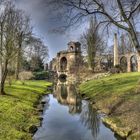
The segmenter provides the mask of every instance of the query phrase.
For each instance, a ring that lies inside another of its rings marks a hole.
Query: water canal
[[[44,97],[44,99],[46,102],[44,109],[43,116],[42,126],[40,127],[36,133],[33,138],[35,140],[121,140],[117,138],[116,138],[113,132],[104,125],[101,120],[101,115],[97,113],[87,101],[83,100],[77,95],[75,87],[73,84],[65,85],[61,84],[63,85],[58,85],[54,87],[54,93]]]

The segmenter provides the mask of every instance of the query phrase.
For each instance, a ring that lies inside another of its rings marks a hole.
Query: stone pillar
[[[114,66],[118,65],[119,64],[118,51],[118,43],[117,34],[115,32],[114,37]]]
[[[138,72],[140,72],[140,56],[137,56],[137,60],[138,68]]]
[[[127,72],[131,72],[131,68],[130,57],[128,57],[127,60]]]

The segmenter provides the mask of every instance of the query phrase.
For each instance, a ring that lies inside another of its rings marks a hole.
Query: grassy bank
[[[21,140],[19,139],[25,140],[29,140],[31,139],[31,135],[27,132],[29,131],[29,127],[33,125],[34,124],[38,124],[39,120],[37,119],[38,117],[36,109],[33,107],[35,102],[38,100],[39,96],[44,94],[46,90],[47,86],[51,84],[45,81],[26,81],[24,85],[19,81],[18,82],[14,82],[11,86],[7,85],[6,86],[6,91],[7,95],[5,96],[0,96],[0,140]]]
[[[117,127],[122,128],[118,131],[128,131],[132,130],[131,139],[134,139],[139,140],[140,138],[140,133],[139,135],[140,129],[140,122],[139,124],[140,116],[140,73],[125,73],[123,74],[117,74],[106,77],[100,79],[94,80],[89,81],[80,85],[80,91],[83,96],[88,96],[93,103],[93,105],[100,109],[102,110],[100,111],[107,113],[109,117],[105,121],[111,124],[112,123],[117,129]]]

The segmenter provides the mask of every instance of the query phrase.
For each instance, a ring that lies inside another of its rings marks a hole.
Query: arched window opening
[[[127,72],[127,58],[123,56],[120,60],[120,67],[122,71],[123,72]]]
[[[131,72],[135,72],[138,71],[138,67],[137,58],[136,56],[132,56],[130,59],[130,62]]]
[[[70,48],[70,49],[72,52],[74,48],[73,47],[72,45]]]
[[[62,57],[60,61],[60,67],[61,71],[66,71],[67,67],[67,59],[64,57]]]

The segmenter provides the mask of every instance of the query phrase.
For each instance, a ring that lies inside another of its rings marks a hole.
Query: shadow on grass
[[[8,93],[4,96],[7,97],[5,96],[12,98],[12,99],[16,99],[16,101],[24,103],[24,101],[32,103],[33,102],[32,99],[27,99],[17,95],[13,95]]]
[[[42,87],[42,89],[41,86],[39,86],[41,89],[35,89],[37,90],[31,89],[29,88],[30,86],[23,87],[22,85],[14,85],[12,86],[7,86],[6,94],[5,97],[8,96],[6,97],[11,97],[17,99],[21,102],[27,101],[29,102],[33,102],[33,97],[35,100],[35,96],[32,95],[35,95],[39,97],[40,97],[41,93],[45,92],[45,88]],[[32,86],[32,87],[33,89],[33,87],[36,88],[37,86]],[[47,91],[47,86],[46,89]],[[20,87],[17,87],[18,86]]]
[[[15,93],[17,89],[17,92],[24,93],[28,92],[27,93],[27,95],[29,91],[30,93],[31,94],[41,94],[39,93],[39,91],[41,89],[35,89],[27,88],[30,86],[26,87],[28,86],[24,87],[20,86],[22,87],[12,86],[10,87],[6,87],[12,90],[15,90]],[[40,91],[41,92],[43,92],[43,90],[42,89],[44,88],[42,86],[41,90],[42,90],[42,91]],[[36,88],[36,86],[33,87]],[[46,89],[47,91],[47,86]],[[45,87],[44,90],[45,92]]]

